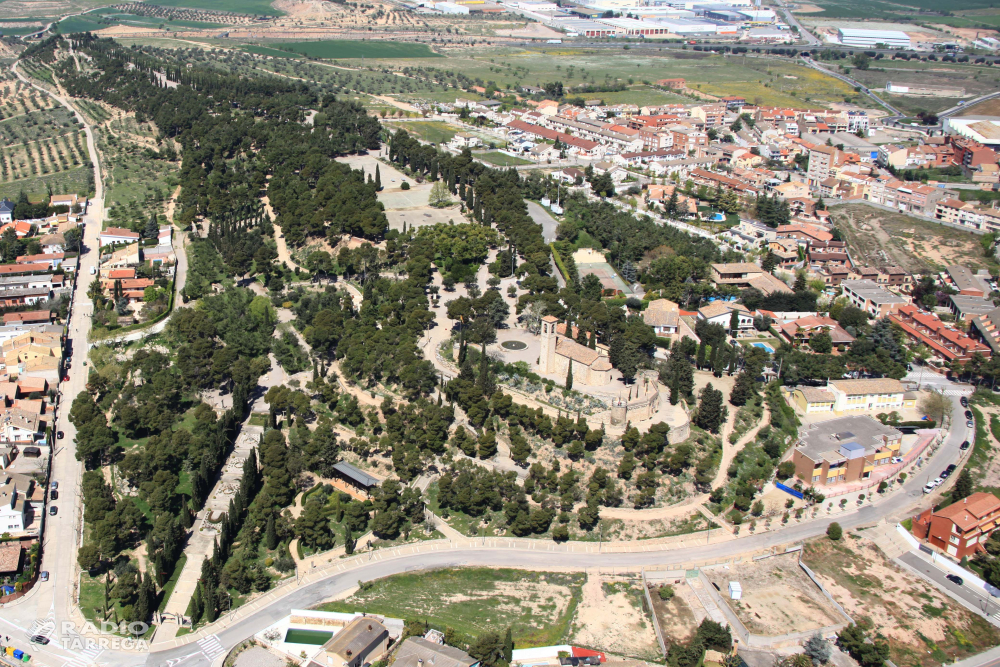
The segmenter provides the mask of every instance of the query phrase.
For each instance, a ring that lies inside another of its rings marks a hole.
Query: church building
[[[541,347],[539,369],[542,374],[565,376],[572,361],[574,383],[592,386],[605,385],[611,382],[612,366],[608,358],[599,351],[588,347],[557,333],[558,318],[547,316],[541,320]]]

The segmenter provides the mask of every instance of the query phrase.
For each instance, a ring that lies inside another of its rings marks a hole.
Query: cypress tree
[[[197,584],[189,606],[192,625],[197,624],[201,618],[203,611],[202,588],[200,580]]]
[[[380,169],[378,164],[376,164],[375,177],[375,181],[376,190],[379,191],[382,189],[380,174]]]
[[[274,515],[272,513],[268,518],[266,528],[266,546],[268,550],[274,550],[278,544],[278,540],[275,527]]]
[[[572,361],[570,358],[565,383],[565,388],[567,391],[572,390],[573,386],[573,380]]]

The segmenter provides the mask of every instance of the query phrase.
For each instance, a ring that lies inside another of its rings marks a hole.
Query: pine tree
[[[573,379],[572,360],[570,358],[565,383],[565,388],[567,391],[572,390],[573,386]]]
[[[718,432],[719,428],[725,419],[725,409],[722,403],[722,395],[721,391],[716,391],[710,382],[702,391],[697,411],[696,424],[701,428],[707,431],[713,432]]]
[[[956,502],[965,498],[971,495],[973,491],[973,481],[968,469],[964,468],[957,478],[951,494],[951,501]]]
[[[755,381],[745,369],[736,377],[729,401],[733,405],[739,407],[745,405],[749,399],[753,396],[755,387]]]

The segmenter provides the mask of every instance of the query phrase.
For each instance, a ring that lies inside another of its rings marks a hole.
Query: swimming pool
[[[774,353],[774,348],[769,345],[765,343],[760,342],[756,342],[751,344],[752,346],[763,349],[769,353]]]
[[[311,645],[324,645],[334,634],[329,631],[323,631],[293,628],[287,630],[284,641],[287,643],[291,643]]]

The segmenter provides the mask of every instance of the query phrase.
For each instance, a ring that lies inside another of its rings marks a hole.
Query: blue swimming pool
[[[753,346],[763,349],[769,353],[774,353],[774,348],[767,344],[759,342],[752,343]]]

